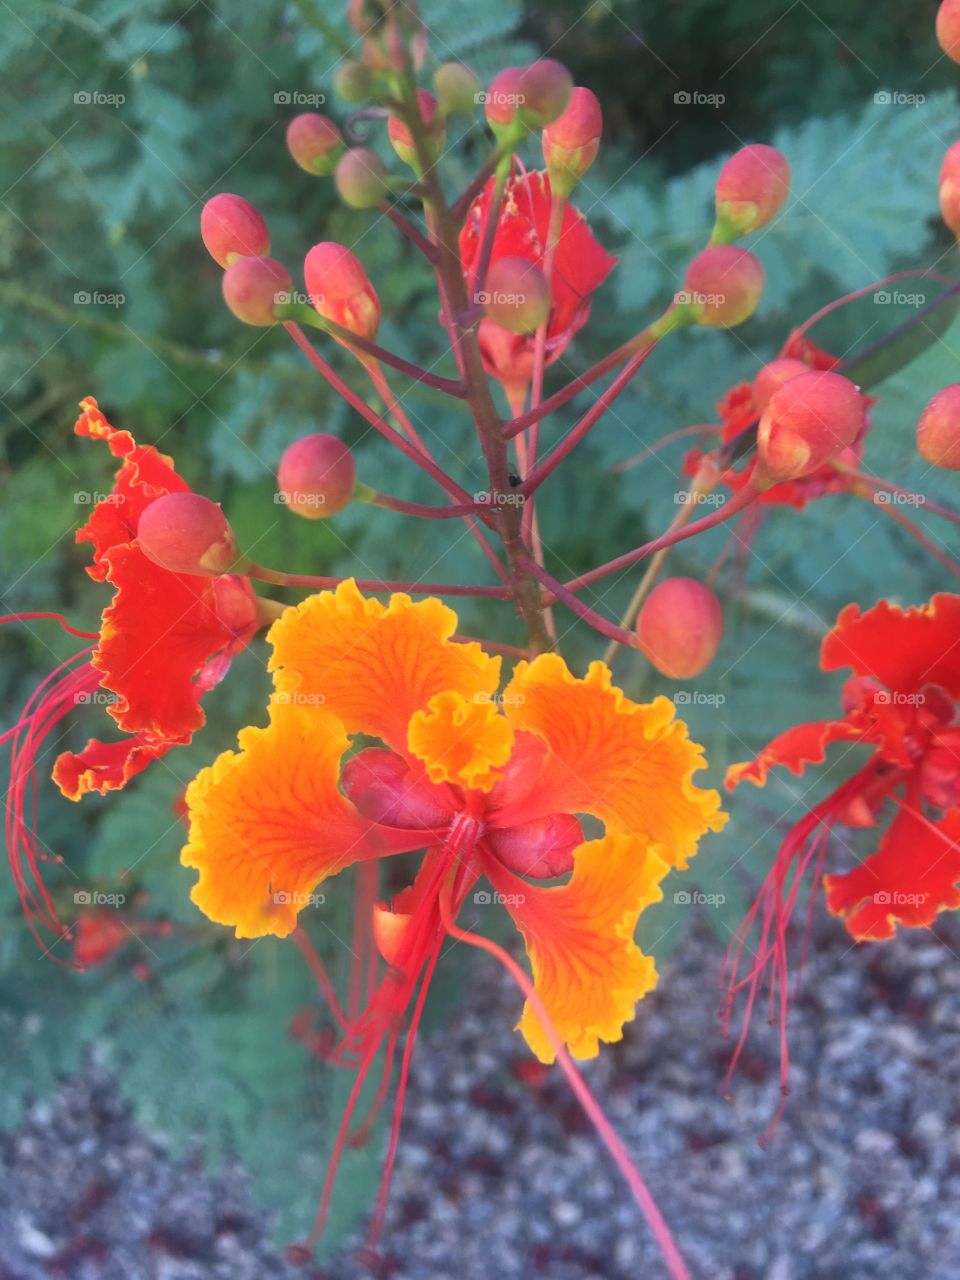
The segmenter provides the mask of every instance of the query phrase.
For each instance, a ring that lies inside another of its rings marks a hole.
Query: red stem
[[[439,595],[477,597],[504,600],[512,599],[512,592],[505,587],[477,586],[458,584],[414,582],[410,581],[352,578],[359,590],[375,592],[405,592],[417,595]],[[323,590],[334,589],[348,579],[339,577],[291,574],[273,570],[256,564],[249,563],[244,566],[245,576],[279,586]]]
[[[394,205],[384,200],[379,206],[381,210],[394,224],[405,238],[411,242],[431,265],[435,264],[437,260],[437,255],[434,247],[415,225]]]
[[[608,621],[584,603],[530,557],[528,564],[529,570],[550,593],[554,600],[560,601],[601,634],[619,644],[636,648],[637,639],[634,633],[621,626]]]

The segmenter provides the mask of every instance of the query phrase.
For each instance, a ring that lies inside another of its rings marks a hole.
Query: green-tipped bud
[[[952,384],[936,394],[924,410],[917,425],[917,443],[920,454],[927,462],[936,467],[956,471],[960,470],[960,384]]]
[[[513,333],[524,335],[534,333],[549,317],[551,302],[551,290],[544,272],[534,263],[520,257],[503,257],[494,262],[489,269],[484,291],[477,293],[475,302],[482,307],[489,320]]]
[[[676,307],[685,309],[698,325],[714,328],[728,328],[741,324],[755,312],[763,292],[764,274],[761,264],[750,252],[734,246],[715,246],[702,251],[689,265],[682,290],[675,298]]]
[[[365,64],[357,60],[347,60],[339,66],[334,77],[334,87],[339,96],[348,104],[359,104],[369,99],[372,93],[374,82],[373,74]]]
[[[278,469],[278,497],[295,514],[307,519],[320,519],[330,517],[341,510],[351,501],[356,483],[355,465],[349,448],[338,438],[330,434],[318,433],[304,437],[290,445],[283,453]]]
[[[481,83],[476,73],[464,64],[457,62],[448,62],[438,67],[433,76],[433,87],[441,112],[446,115],[456,112],[471,113],[481,100]]]
[[[334,122],[322,114],[307,112],[294,117],[287,126],[286,137],[287,147],[295,163],[306,172],[314,175],[329,176],[334,170],[345,149],[342,134]]]
[[[722,167],[716,186],[716,221],[711,244],[726,244],[767,224],[783,207],[790,191],[790,168],[785,156],[775,148],[760,143],[741,148]]]
[[[569,102],[561,116],[544,130],[542,141],[544,159],[550,177],[552,193],[568,198],[577,184],[593,163],[598,151],[603,128],[602,112],[599,101],[590,90],[582,87],[574,87]]]
[[[345,152],[336,166],[335,183],[338,193],[346,205],[358,210],[373,208],[386,196],[388,189],[388,173],[385,163],[376,152],[368,148],[355,148]]]
[[[277,323],[276,308],[291,303],[293,286],[291,276],[283,265],[272,259],[260,257],[248,257],[236,260],[224,273],[222,283],[224,300],[235,317],[245,324],[264,327]]]
[[[140,516],[137,533],[140,549],[153,562],[174,573],[203,576],[216,576],[229,572],[237,566],[240,556],[235,535],[219,505],[201,495],[190,492],[177,492],[159,497],[147,507]]]

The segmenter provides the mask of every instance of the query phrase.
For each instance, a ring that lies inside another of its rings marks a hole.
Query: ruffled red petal
[[[732,790],[743,781],[749,781],[760,787],[765,784],[770,768],[780,765],[800,777],[808,764],[822,764],[826,755],[826,749],[831,743],[842,740],[857,740],[863,738],[864,731],[845,720],[811,722],[794,727],[777,736],[751,761],[733,765],[728,768],[725,779],[727,789]]]
[[[80,753],[64,752],[56,759],[52,778],[65,797],[77,801],[90,792],[103,794],[122,788],[153,761],[171,749],[172,743],[153,740],[138,736],[107,743],[91,738]]]
[[[843,609],[821,648],[821,666],[825,671],[850,667],[856,674],[875,678],[889,691],[913,693],[928,684],[937,685],[954,698],[960,698],[960,595],[942,593],[933,596],[928,604],[903,610],[883,599],[863,614],[856,603]]]

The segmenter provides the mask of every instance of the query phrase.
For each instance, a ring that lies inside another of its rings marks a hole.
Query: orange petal
[[[574,871],[567,885],[538,888],[510,874],[491,857],[484,860],[484,870],[523,936],[532,969],[535,989],[556,1030],[576,1058],[596,1057],[601,1041],[612,1043],[621,1039],[624,1024],[633,1018],[636,1003],[657,983],[654,961],[642,953],[632,939],[641,910],[662,897],[660,883],[669,870],[658,849],[637,836],[613,835],[580,845],[574,855]],[[554,1050],[540,1020],[528,1003],[518,1025],[534,1054],[545,1064],[554,1061]]]
[[[885,834],[876,852],[847,874],[824,876],[827,904],[831,913],[843,917],[850,933],[858,940],[888,939],[894,935],[897,923],[911,927],[930,927],[940,911],[960,908],[960,809],[950,810],[938,824],[915,812],[901,810]]]
[[[827,746],[838,740],[856,740],[864,737],[864,731],[843,720],[812,722],[794,727],[775,737],[753,760],[733,765],[728,768],[724,783],[730,791],[746,779],[758,786],[765,785],[769,770],[775,766],[782,766],[799,777],[808,764],[821,764],[825,759]]]
[[[575,678],[558,655],[548,654],[518,665],[503,698],[507,716],[515,730],[528,730],[545,740],[550,751],[528,799],[509,810],[515,823],[557,812],[590,813],[601,819],[611,830],[642,835],[661,846],[658,853],[673,866],[682,868],[695,853],[698,840],[706,830],[720,830],[726,822],[717,792],[698,789],[690,779],[705,763],[701,747],[689,741],[686,724],[674,718],[674,705],[663,696],[648,704],[635,704],[611,684],[610,670],[601,662],[592,663],[585,679]]]
[[[842,610],[834,627],[824,639],[821,651],[821,667],[826,670],[850,667],[858,674],[877,678],[887,689],[912,692],[929,683],[938,685],[955,698],[960,697],[960,595],[941,593],[933,596],[929,604],[904,610],[883,600],[863,614],[855,603]]]
[[[425,709],[415,713],[409,722],[408,743],[410,751],[425,764],[429,779],[436,784],[447,782],[482,791],[489,791],[500,776],[500,771],[510,757],[513,744],[513,733],[505,718],[491,701],[484,699],[467,702],[459,693],[447,691],[433,697]]]
[[[341,756],[350,742],[340,722],[323,708],[273,702],[268,728],[247,727],[239,735],[240,752],[227,751],[190,783],[186,798],[190,821],[189,841],[182,854],[182,863],[198,869],[201,875],[190,896],[211,921],[234,926],[238,937],[286,936],[296,927],[297,915],[321,881],[359,860],[423,846],[423,833],[391,831],[365,822],[338,789]]]
[[[90,792],[104,794],[123,787],[153,761],[167,752],[174,744],[164,741],[151,741],[139,735],[108,743],[91,738],[80,753],[65,752],[59,755],[53,769],[53,779],[65,797],[77,801]]]
[[[500,659],[485,654],[479,644],[451,644],[457,621],[455,613],[433,597],[416,603],[403,593],[391,596],[388,606],[362,596],[353,581],[346,581],[333,592],[322,592],[287,610],[273,626],[268,637],[275,649],[270,663],[277,688],[296,699],[318,700],[352,732],[361,732],[381,739],[400,752],[406,752],[409,719],[436,695],[451,689],[469,700],[494,693],[499,681]]]

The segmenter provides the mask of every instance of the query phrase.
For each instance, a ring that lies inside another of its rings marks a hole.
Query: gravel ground
[[[908,1273],[912,1280],[956,1280],[960,1275],[960,932],[950,920],[932,936],[907,932],[889,945],[848,949],[839,930],[825,924],[816,941],[792,1024],[793,1090],[784,1121],[767,1151],[755,1142],[778,1102],[775,1034],[761,1022],[730,1105],[719,1096],[725,1052],[716,1035],[716,945],[702,928],[679,949],[621,1046],[587,1067],[586,1074],[648,1181],[698,1280],[869,1280]],[[203,1174],[201,1158],[172,1163],[161,1140],[139,1132],[106,1076],[69,1081],[55,1099],[37,1105],[18,1130],[0,1137],[0,1280],[366,1280],[373,1275],[399,1280],[520,1280],[536,1274],[555,1280],[652,1280],[666,1273],[646,1230],[561,1080],[535,1072],[512,1030],[518,998],[490,961],[479,961],[462,1016],[420,1045],[415,1060],[382,1262],[373,1270],[347,1249],[322,1269],[289,1267],[265,1244],[266,1222],[252,1207],[242,1170],[217,1179]]]

